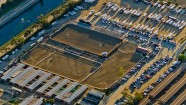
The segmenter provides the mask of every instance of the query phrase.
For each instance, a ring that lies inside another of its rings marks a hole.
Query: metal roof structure
[[[13,83],[16,83],[18,79],[19,80],[22,76],[23,78],[23,74],[24,75],[34,69],[32,68],[34,67],[29,67],[26,69],[21,73],[10,81]]]
[[[43,102],[43,97],[42,97],[37,100],[36,101],[36,102],[31,105],[41,105]]]
[[[20,105],[28,105],[34,98],[34,96],[32,95],[29,97],[28,97],[19,104]]]
[[[9,69],[6,73],[5,71],[5,75],[0,79],[6,80],[10,78],[15,72],[19,70],[26,65],[23,65],[25,64],[19,63],[16,67]]]
[[[44,72],[46,73],[38,79],[38,80],[34,82],[29,86],[27,88],[31,90],[35,89],[38,85],[40,85],[45,79],[46,81],[46,78],[50,77],[52,74]]]
[[[56,76],[51,79],[44,85],[37,90],[37,92],[42,93],[44,92],[42,91],[44,91],[54,83],[60,79],[60,77],[58,76]]]
[[[82,86],[70,96],[70,97],[65,100],[66,102],[70,103],[76,98],[80,95],[85,91],[86,91],[87,87],[87,86],[84,85]]]
[[[66,94],[78,85],[80,83],[74,82],[73,83],[73,84],[68,87],[58,95],[54,98],[56,98],[60,100],[64,100],[62,99],[65,94]]]
[[[36,70],[35,72],[26,79],[25,80],[25,81],[18,85],[23,86],[24,86],[29,82],[35,78],[35,77],[39,75],[39,76],[43,74],[43,71],[39,70]]]
[[[69,82],[71,82],[67,79],[64,80],[57,85],[52,89],[46,93],[47,96],[51,96],[52,95],[58,90],[62,87]]]

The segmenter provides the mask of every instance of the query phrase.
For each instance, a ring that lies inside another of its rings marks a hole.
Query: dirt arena
[[[82,80],[92,72],[92,70],[96,69],[97,65],[98,67],[99,65],[95,63],[71,54],[64,52],[57,52],[50,49],[48,49],[42,46],[39,46],[35,48],[29,53],[23,57],[23,62],[26,62],[24,63],[29,64],[47,71],[52,72],[59,75],[69,78],[74,79],[72,80],[80,81]]]
[[[85,81],[84,82],[84,83],[89,84],[96,87],[103,89],[105,89],[107,88],[116,81],[135,65],[136,63],[142,59],[142,56],[139,54],[135,53],[137,46],[129,42],[126,42],[120,46],[119,50],[114,53],[108,60],[103,63],[103,65],[98,71]]]
[[[84,28],[74,25],[70,24],[66,26],[59,32],[54,36],[53,35],[52,39],[65,44],[78,48],[82,50],[90,52],[97,55],[101,54],[102,52],[106,52],[110,53],[114,48],[120,44],[121,44],[122,40],[118,39],[115,38],[101,33]]]

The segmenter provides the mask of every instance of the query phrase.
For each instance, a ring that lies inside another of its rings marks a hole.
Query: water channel
[[[40,0],[39,2],[35,4],[31,7],[7,23],[1,27],[0,28],[0,46],[4,44],[18,34],[24,30],[32,24],[37,21],[38,17],[42,14],[44,15],[48,13],[54,9],[58,6],[63,4],[64,3],[63,1],[65,0]]]

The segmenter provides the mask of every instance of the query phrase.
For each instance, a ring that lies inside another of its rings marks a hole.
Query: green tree
[[[136,92],[135,95],[134,99],[134,103],[137,104],[142,100],[143,96],[141,93]]]
[[[11,41],[11,45],[13,45],[17,43],[14,37]]]
[[[179,61],[185,61],[186,60],[186,56],[184,54],[180,54],[178,58]]]

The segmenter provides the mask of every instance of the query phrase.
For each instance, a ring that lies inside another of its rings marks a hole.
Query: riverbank
[[[8,22],[12,19],[19,15],[19,14],[23,12],[30,7],[39,1],[40,0],[28,0],[26,1],[14,9],[13,9],[6,14],[1,17],[0,20],[0,27],[7,23]]]
[[[14,0],[12,1],[8,0],[10,1],[6,0],[0,0],[0,9],[1,7],[0,13],[0,17],[7,13],[18,6],[25,1],[27,0]]]
[[[59,18],[64,14],[75,7],[78,4],[82,2],[82,0],[68,0],[67,2],[62,5],[59,6],[55,9],[46,15],[42,17],[35,23],[30,26],[25,30],[23,31],[12,39],[0,47],[0,55],[1,57],[13,49],[17,46],[22,45],[20,44],[24,44],[24,42],[32,36],[37,34],[37,32],[47,27],[48,26],[54,21]]]

